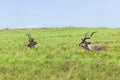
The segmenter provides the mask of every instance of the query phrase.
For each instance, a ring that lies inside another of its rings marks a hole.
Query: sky
[[[76,27],[120,27],[120,0],[0,0],[0,28],[29,28],[44,27],[71,27],[69,26]]]

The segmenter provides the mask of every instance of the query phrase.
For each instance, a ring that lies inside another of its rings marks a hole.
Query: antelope
[[[33,39],[30,34],[25,34],[29,37],[28,38],[29,43],[25,46],[29,48],[34,48],[37,43],[38,42],[34,41],[34,37]]]
[[[91,36],[87,36],[88,33],[86,33],[84,38],[80,39],[83,41],[78,45],[84,48],[85,50],[90,51],[94,50],[98,51],[103,50],[106,48],[100,44],[91,45],[91,42],[87,42],[86,40],[91,38],[92,37],[94,33],[95,33],[97,32],[93,32],[89,35]]]

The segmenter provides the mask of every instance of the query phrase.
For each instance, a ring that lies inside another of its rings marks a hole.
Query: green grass
[[[107,28],[43,28],[39,29],[18,29],[4,30],[0,30],[0,80],[119,80],[120,78],[120,29],[118,28],[111,28],[113,29]],[[97,31],[97,33],[88,41],[91,41],[93,45],[94,44],[101,44],[108,47],[112,47],[111,48],[104,51],[86,51],[81,47],[78,46],[82,38],[86,32],[94,32],[92,31]],[[28,33],[30,33],[35,39],[38,42],[37,46],[33,49],[27,49],[23,47],[28,43],[28,39],[26,35]]]

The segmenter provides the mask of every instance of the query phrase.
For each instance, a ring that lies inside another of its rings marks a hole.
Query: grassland
[[[120,29],[118,28],[112,28],[114,29],[106,28],[43,28],[39,29],[18,29],[4,30],[0,30],[0,80],[119,80],[120,78]],[[97,31],[97,33],[89,40],[94,44],[102,44],[102,45],[111,47],[112,48],[102,51],[84,51],[84,49],[78,46],[82,38],[86,32],[94,32],[92,31]],[[30,33],[35,39],[38,43],[36,47],[33,49],[27,49],[22,46],[26,45],[28,43],[28,39],[26,35],[24,35],[28,33]]]

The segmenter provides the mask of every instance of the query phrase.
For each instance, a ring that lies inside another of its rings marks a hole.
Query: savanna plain
[[[6,29],[0,30],[0,80],[120,80],[120,28],[74,28],[70,27],[72,28],[45,28],[25,29]],[[90,33],[94,31],[98,32],[94,34],[91,39],[87,40],[90,41],[93,45],[96,44],[100,44],[107,47],[109,48],[102,51],[86,51],[81,47],[79,45],[80,41],[81,43],[81,38],[83,38],[85,33],[88,32]],[[25,34],[31,34],[32,36],[38,44],[33,49],[25,48],[24,45],[28,44],[28,38]]]

